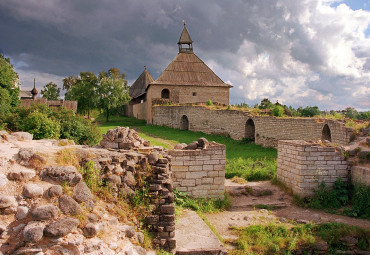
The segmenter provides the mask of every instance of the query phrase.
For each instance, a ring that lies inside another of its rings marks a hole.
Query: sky
[[[184,19],[193,42],[194,52],[225,82],[233,85],[230,94],[230,104],[245,103],[253,106],[264,98],[294,107],[317,106],[323,110],[341,110],[347,107],[354,107],[359,110],[370,110],[370,0],[234,0],[230,1],[218,0],[6,0],[0,2],[0,49],[11,61],[19,75],[22,90],[31,90],[34,76],[38,90],[51,81],[62,87],[62,79],[86,71],[99,72],[114,67],[124,72],[130,86],[139,76],[146,65],[153,78],[157,78],[178,53],[177,43],[183,27]]]

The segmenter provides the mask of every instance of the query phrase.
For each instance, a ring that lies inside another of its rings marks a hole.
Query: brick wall
[[[249,136],[249,132],[253,129],[248,126],[246,121],[251,120],[248,123],[254,125],[254,132],[252,131],[252,136],[254,137],[256,144],[260,144],[266,147],[277,147],[278,140],[317,140],[323,138],[323,130],[326,124],[329,128],[331,133],[331,142],[343,145],[348,143],[353,132],[351,128],[346,128],[343,122],[333,120],[309,118],[283,118],[259,116],[253,116],[247,112],[232,110],[211,110],[202,106],[157,106],[153,108],[153,124],[158,125],[163,125],[175,128],[180,128],[181,118],[187,116],[189,123],[189,130],[215,134],[228,135],[233,139],[240,140]]]
[[[44,98],[36,98],[36,100],[30,99],[22,99],[20,105],[24,107],[30,107],[33,103],[42,104],[46,104],[50,107],[58,108],[61,107],[65,107],[65,108],[73,110],[76,114],[77,110],[77,106],[78,102],[76,101],[55,100],[48,100]]]
[[[172,178],[174,187],[181,191],[185,192],[192,197],[223,198],[224,193],[225,173],[225,145],[219,144],[209,146],[205,149],[189,150],[172,150],[168,152],[172,157],[171,161],[172,163]]]
[[[318,187],[318,184],[324,181],[327,186],[331,187],[339,176],[343,180],[347,180],[349,169],[348,163],[339,151],[336,151],[336,147],[326,147],[299,140],[279,140],[278,145],[278,155],[277,178],[282,182],[292,189],[294,193],[300,196],[307,196],[313,194],[313,189]]]

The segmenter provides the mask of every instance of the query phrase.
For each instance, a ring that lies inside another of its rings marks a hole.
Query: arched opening
[[[331,142],[331,131],[328,125],[329,124],[325,124],[322,131],[322,140],[327,140]]]
[[[186,115],[184,115],[181,117],[180,126],[180,130],[189,130],[189,121]]]
[[[255,141],[255,128],[254,121],[252,119],[248,119],[247,123],[246,121],[245,130],[245,138],[252,140],[250,141]]]
[[[164,99],[169,99],[170,97],[170,91],[167,89],[163,89],[161,92],[161,98]]]

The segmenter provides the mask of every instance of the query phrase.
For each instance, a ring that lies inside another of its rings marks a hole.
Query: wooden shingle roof
[[[146,89],[148,85],[154,81],[154,80],[146,68],[141,75],[139,77],[133,84],[130,88],[129,90],[129,94],[131,98],[135,98],[140,96],[146,93]]]
[[[207,86],[228,87],[232,87],[232,86],[223,82],[203,61],[192,52],[190,53],[182,53],[180,52],[177,56],[168,66],[162,73],[159,78],[150,84],[157,85],[184,85]]]

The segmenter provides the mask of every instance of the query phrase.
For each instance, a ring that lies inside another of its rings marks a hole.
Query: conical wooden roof
[[[232,86],[223,82],[203,61],[192,52],[190,53],[179,53],[176,57],[161,74],[158,79],[150,84],[156,85],[184,85],[207,86],[232,87]]]
[[[146,68],[141,75],[139,77],[133,84],[130,88],[129,90],[129,94],[131,98],[135,98],[140,96],[146,93],[146,89],[148,85],[154,81],[154,80]]]
[[[179,39],[178,44],[189,44],[193,43],[193,42],[187,29],[185,24],[184,22],[184,27]]]

